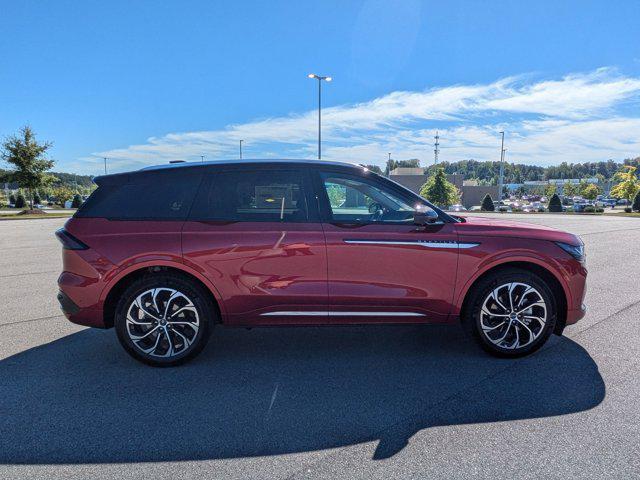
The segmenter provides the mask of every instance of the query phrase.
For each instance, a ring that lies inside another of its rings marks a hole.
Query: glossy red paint
[[[74,217],[66,223],[65,230],[89,247],[85,250],[63,250],[63,271],[58,281],[61,292],[77,307],[65,312],[72,322],[95,327],[109,327],[111,319],[105,317],[105,302],[112,291],[132,274],[153,267],[167,267],[179,270],[201,282],[211,293],[218,305],[222,323],[235,326],[396,322],[449,323],[457,321],[465,298],[475,282],[486,272],[512,262],[523,262],[543,268],[557,280],[566,299],[567,324],[574,323],[584,315],[583,299],[587,272],[583,265],[553,242],[562,242],[576,245],[581,242],[576,236],[545,227],[473,217],[431,225],[383,224],[343,224],[326,221],[299,223],[176,221],[128,221]]]
[[[322,227],[319,223],[289,223],[249,222],[245,223],[197,222],[189,221],[184,224],[182,231],[182,241],[185,265],[200,273],[215,285],[222,299],[226,313],[224,322],[230,325],[245,325],[287,323],[325,323],[327,316],[313,314],[327,311],[328,300],[327,287],[327,262],[325,242]],[[310,312],[309,316],[282,317],[268,315],[279,311],[291,311]]]

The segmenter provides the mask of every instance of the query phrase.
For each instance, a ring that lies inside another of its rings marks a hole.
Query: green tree
[[[420,195],[438,206],[446,206],[458,203],[460,196],[458,189],[452,183],[447,180],[444,170],[441,168],[436,170],[435,174],[430,177],[420,190]]]
[[[490,194],[486,194],[481,204],[481,210],[484,211],[495,211],[495,206],[491,197]]]
[[[19,193],[16,199],[15,207],[18,208],[25,208],[26,204],[26,202],[23,194],[21,193]]]
[[[544,189],[544,195],[548,197],[550,197],[557,193],[557,186],[554,184],[548,184]]]
[[[640,212],[640,189],[634,198],[633,196],[633,205],[631,205],[631,209],[637,211],[635,212]]]
[[[34,192],[33,197],[33,203],[36,204],[41,204],[42,202],[39,194],[37,193],[39,192]]]
[[[8,202],[7,198],[4,193],[4,192],[0,190],[0,208],[4,208],[6,207]]]
[[[575,196],[578,192],[578,188],[576,186],[569,182],[565,182],[562,189],[562,194],[567,197],[571,197]]]
[[[82,205],[83,201],[80,195],[79,194],[75,194],[72,201],[71,208],[78,208]]]
[[[588,183],[583,186],[580,190],[580,195],[586,199],[591,200],[595,200],[598,195],[600,194],[600,190],[596,185],[592,183]]]
[[[635,195],[633,203],[632,208],[634,211],[639,211],[640,213],[640,191]]]
[[[27,190],[30,202],[30,207],[33,208],[33,191],[50,183],[56,178],[47,173],[54,165],[54,161],[44,158],[45,153],[51,146],[50,142],[40,143],[36,141],[34,133],[28,125],[21,129],[19,134],[8,137],[3,144],[2,158],[8,163],[12,165],[13,169],[8,173],[9,181],[17,182],[19,186]]]
[[[549,199],[548,208],[549,212],[562,212],[562,205],[560,199],[558,195],[554,193],[550,200]]]
[[[65,186],[58,186],[52,190],[52,195],[55,199],[56,203],[64,207],[65,202],[72,199],[74,194],[72,190]]]
[[[631,200],[637,194],[640,189],[640,183],[635,175],[636,167],[628,165],[626,165],[613,177],[620,182],[611,189],[610,194],[615,198]]]
[[[10,194],[9,199],[9,203],[15,205],[16,201],[16,198],[14,194]]]

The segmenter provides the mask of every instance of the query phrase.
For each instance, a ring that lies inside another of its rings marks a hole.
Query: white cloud
[[[482,160],[499,159],[499,130],[507,131],[508,161],[545,165],[562,162],[593,161],[623,158],[640,155],[640,116],[625,114],[640,99],[640,79],[621,75],[612,69],[603,68],[586,74],[571,74],[560,79],[535,81],[524,77],[509,77],[486,85],[456,85],[417,92],[397,91],[364,103],[337,106],[323,109],[323,158],[383,165],[389,151],[396,158],[420,158],[425,165],[433,160],[433,136],[437,128],[440,132],[442,149],[440,159],[451,161],[472,158]],[[252,157],[314,158],[316,151],[317,118],[315,110],[301,114],[258,120],[210,131],[175,133],[147,139],[144,143],[97,153],[83,160],[99,162],[105,155],[114,169],[121,170],[178,159],[197,160],[202,154],[209,158],[235,158],[239,139],[243,139]]]

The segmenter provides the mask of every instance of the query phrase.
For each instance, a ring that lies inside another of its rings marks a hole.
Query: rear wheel
[[[517,357],[527,355],[541,348],[553,331],[557,315],[557,306],[552,292],[543,279],[532,273],[518,269],[510,269],[497,272],[481,280],[472,293],[466,308],[463,320],[483,349],[496,356],[505,357]]]
[[[139,361],[154,366],[173,366],[186,362],[200,353],[208,341],[216,313],[206,292],[198,285],[178,275],[171,274],[145,276],[135,281],[124,291],[116,308],[115,319],[115,327],[120,343],[129,354]]]

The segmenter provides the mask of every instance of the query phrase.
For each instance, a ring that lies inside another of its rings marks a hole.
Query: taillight
[[[65,230],[64,228],[61,228],[55,232],[57,237],[62,244],[64,249],[75,250],[84,250],[89,248],[88,246]]]

